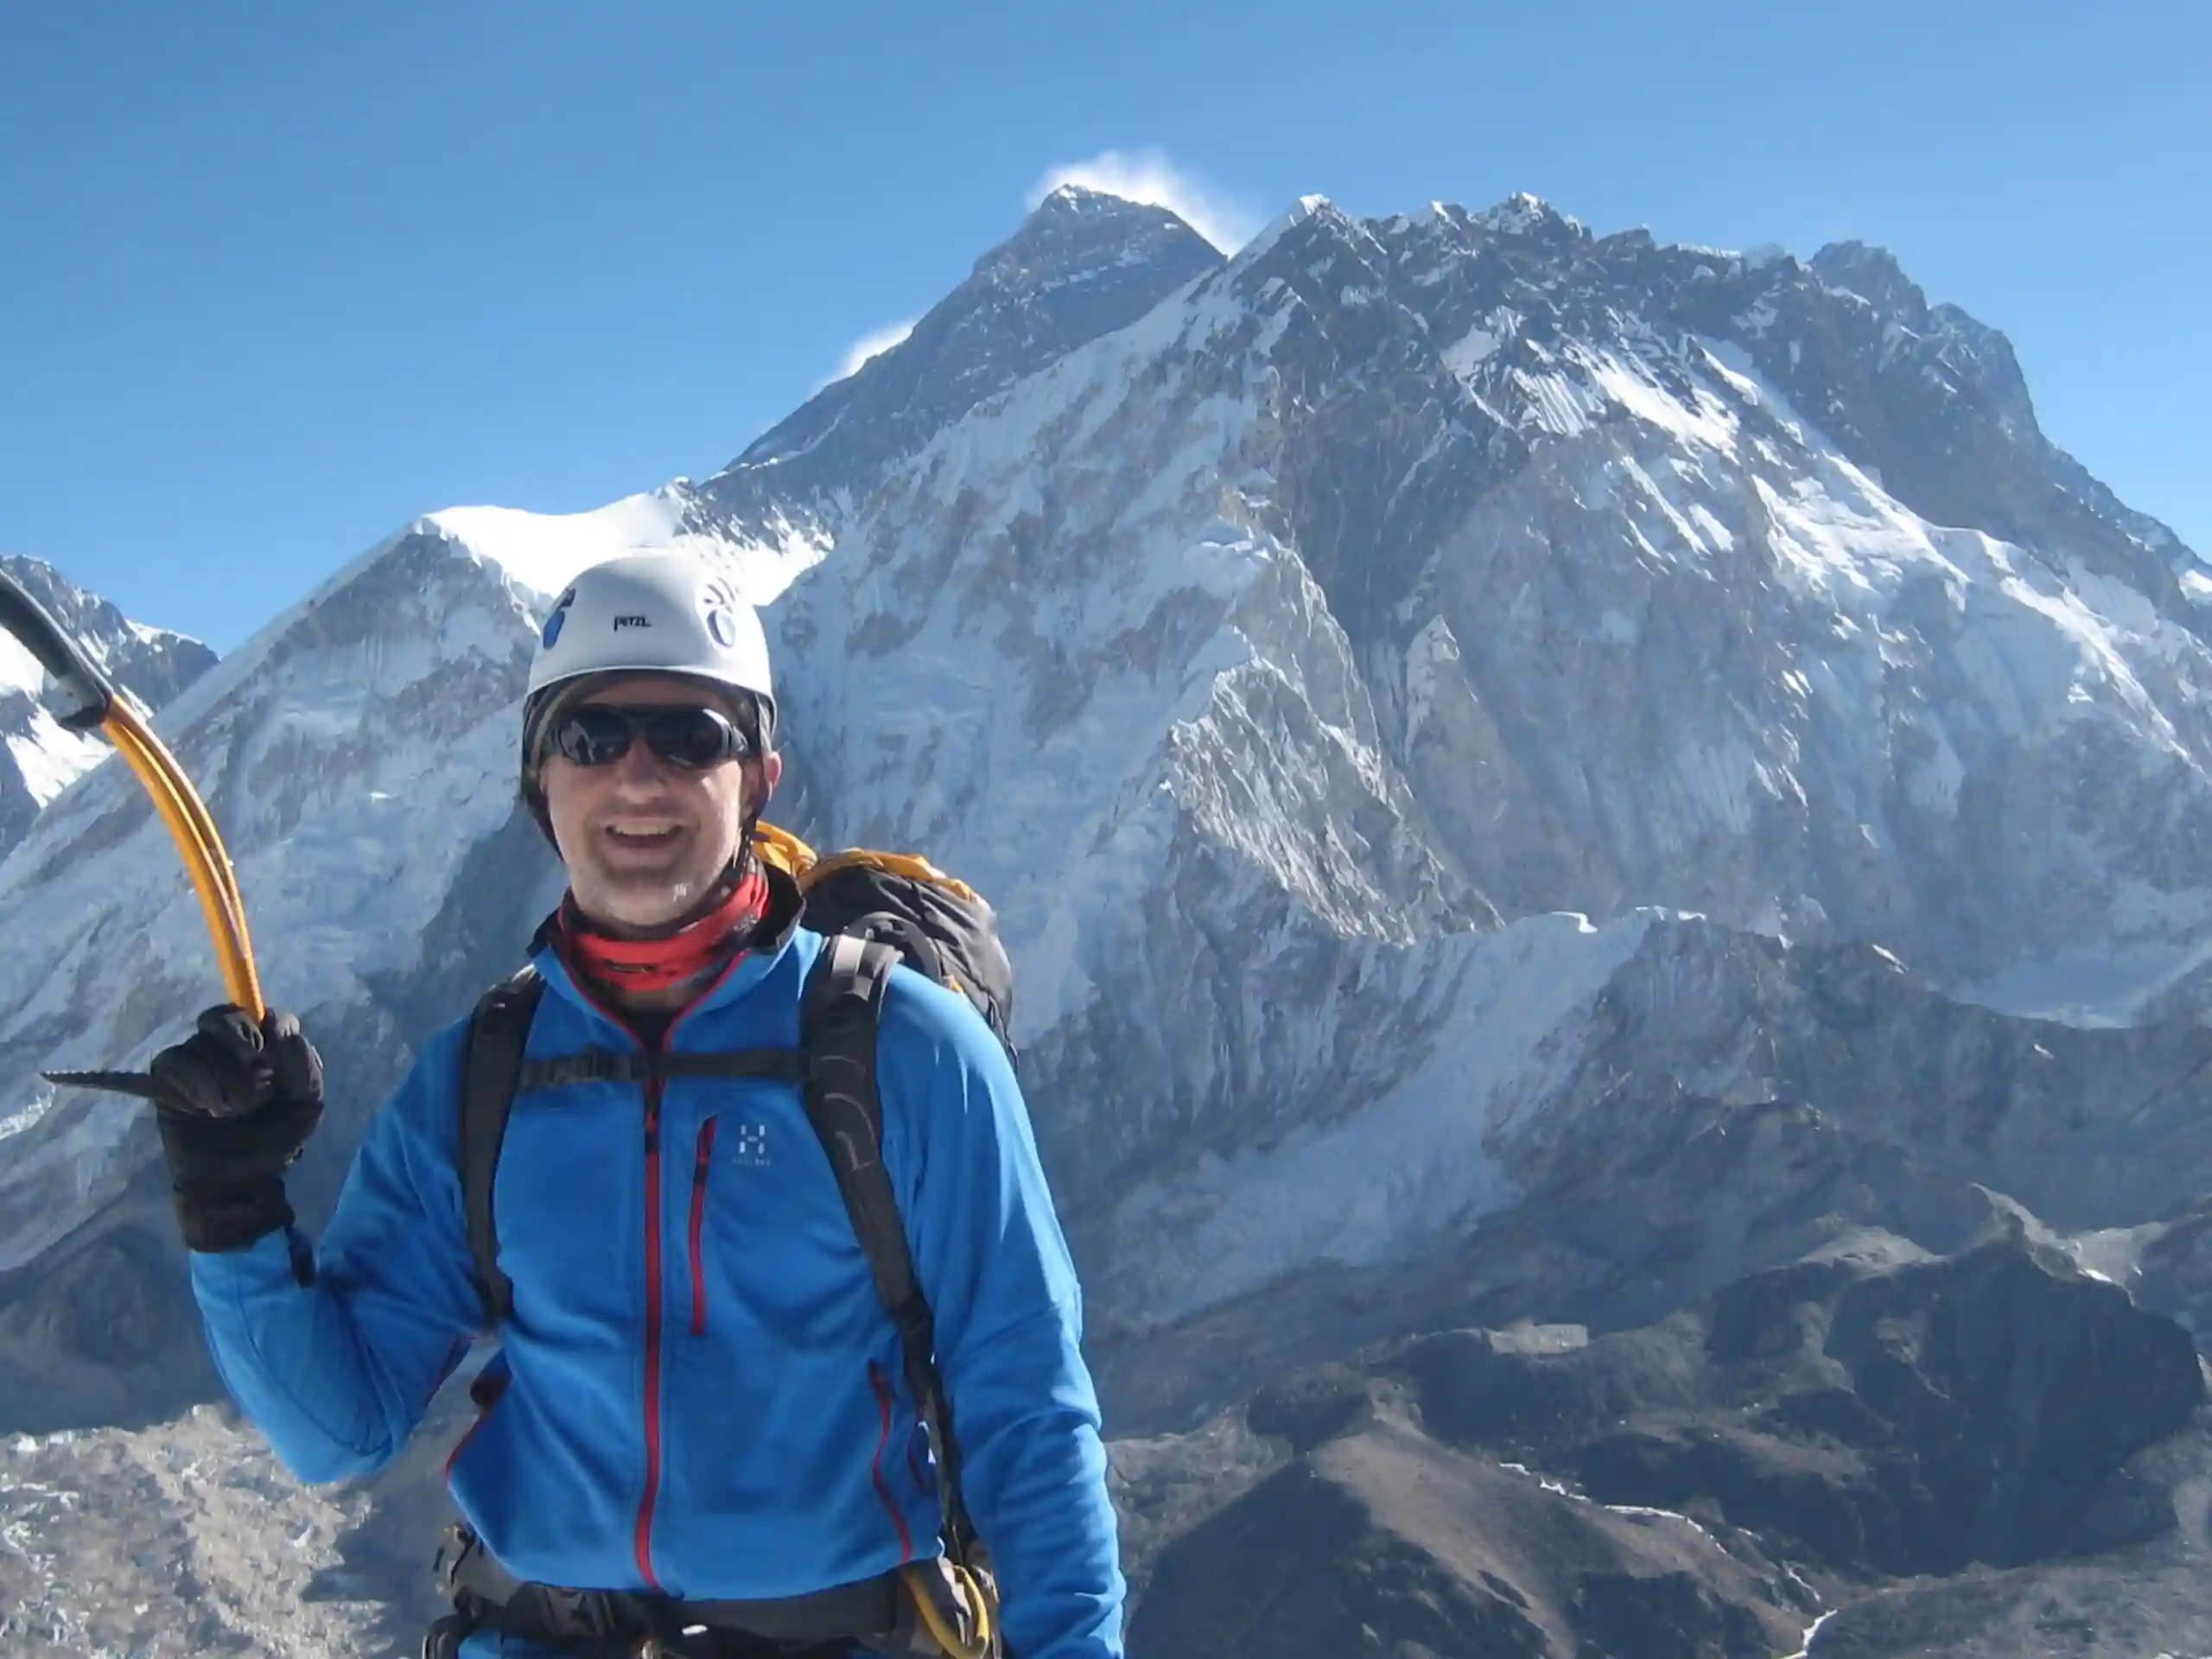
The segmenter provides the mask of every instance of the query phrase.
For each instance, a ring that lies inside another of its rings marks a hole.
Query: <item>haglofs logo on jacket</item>
[[[740,1165],[753,1167],[768,1167],[772,1161],[768,1149],[767,1128],[766,1124],[741,1123],[734,1125],[733,1157]]]

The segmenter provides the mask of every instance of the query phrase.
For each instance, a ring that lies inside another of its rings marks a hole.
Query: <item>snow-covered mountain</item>
[[[0,854],[16,844],[39,811],[73,780],[107,755],[109,748],[99,736],[67,731],[57,723],[55,711],[68,712],[53,696],[43,671],[29,653],[10,637],[0,635]],[[69,582],[41,559],[0,555],[0,566],[79,639],[111,678],[133,693],[148,709],[159,709],[213,665],[216,654],[195,639],[130,620],[113,604]]]
[[[1016,1030],[1047,1160],[1085,1271],[1109,1396],[1154,1429],[1369,1340],[1530,1317],[1626,1329],[1859,1230],[1956,1251],[2001,1217],[2100,1269],[2163,1275],[2186,1311],[2194,1258],[2113,1244],[2212,1176],[2193,1108],[2200,1039],[2175,1020],[2085,1030],[2020,1017],[2069,1001],[2078,1025],[2124,1021],[2212,955],[2212,667],[2196,558],[2044,439],[2004,337],[1919,294],[1885,254],[1847,245],[1802,262],[1596,236],[1533,199],[1363,222],[1311,198],[1227,259],[1163,211],[1063,190],[896,346],[815,398],[722,471],[565,518],[485,506],[434,513],[366,553],[179,696],[160,721],[231,841],[275,1001],[302,1011],[328,1058],[336,1101],[296,1185],[312,1219],[371,1107],[426,1036],[514,960],[557,877],[512,795],[517,709],[537,619],[576,568],[627,549],[681,545],[723,562],[771,615],[793,758],[781,819],[819,842],[920,846],[995,899],[1020,973]],[[135,1421],[205,1391],[148,1130],[130,1103],[43,1090],[36,1070],[142,1060],[216,993],[198,912],[151,813],[113,767],[55,799],[0,872],[0,1408],[20,1424]]]
[[[1598,992],[1656,905],[1811,943],[1871,938],[1954,986],[2091,952],[2149,975],[2186,963],[2212,916],[2202,643],[2186,550],[2096,490],[2039,435],[2002,337],[1923,300],[1883,255],[1830,249],[1809,264],[1596,237],[1533,200],[1363,224],[1311,200],[1225,262],[1162,211],[1062,190],[898,346],[817,398],[720,474],[562,520],[488,507],[437,513],[366,555],[194,688],[164,718],[238,855],[276,997],[360,1034],[357,1110],[523,938],[549,871],[510,813],[513,709],[536,613],[582,563],[628,547],[684,544],[730,561],[779,629],[800,826],[822,839],[923,845],[995,895],[1023,976],[1019,1019],[1062,1189],[1086,1239],[1130,1231],[1109,1214],[1262,1157],[1318,1237],[1337,1187],[1297,1185],[1285,1139],[1382,1110],[1431,1077],[1465,1110],[1450,1036],[1535,980],[1554,1014]],[[60,803],[0,874],[15,928],[62,951],[0,960],[0,1037],[10,1074],[138,1056],[175,1032],[207,982],[196,912],[129,779],[103,776]],[[142,1161],[127,1106],[23,1090],[0,1185],[0,1261],[23,1263],[115,1195]],[[1415,1221],[1391,1204],[1393,1248],[1409,1248],[1465,1198],[1446,1185]],[[1965,455],[1954,479],[1915,462],[1936,433]],[[144,938],[118,995],[118,930]],[[1294,1266],[1271,1235],[1252,1271]],[[1306,1154],[1363,1182],[1368,1162]]]

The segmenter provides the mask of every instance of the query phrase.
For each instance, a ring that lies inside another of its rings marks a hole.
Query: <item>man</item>
[[[622,1592],[669,1632],[706,1624],[672,1650],[724,1656],[795,1651],[721,1629],[733,1602],[815,1606],[820,1592],[913,1580],[899,1568],[938,1556],[940,1513],[893,1328],[794,1082],[683,1074],[518,1094],[497,1164],[498,1262],[512,1291],[476,1397],[488,1403],[448,1464],[450,1490],[488,1558],[527,1586]],[[531,1061],[596,1050],[727,1053],[798,1043],[802,988],[823,941],[800,929],[797,887],[754,855],[753,832],[782,774],[766,643],[757,618],[698,560],[658,553],[612,561],[581,575],[546,624],[524,706],[520,790],[565,864],[569,889],[534,960],[546,987],[526,1043]],[[296,1232],[281,1179],[321,1114],[321,1064],[288,1015],[256,1024],[235,1008],[210,1010],[193,1039],[156,1057],[162,1132],[207,1337],[226,1382],[302,1479],[359,1477],[390,1461],[486,1322],[467,1232],[456,1141],[466,1021],[435,1038],[369,1129],[319,1250]],[[987,1024],[963,998],[900,968],[885,998],[877,1051],[886,1166],[930,1307],[971,1512],[998,1577],[1005,1647],[1020,1659],[1119,1656],[1122,1590],[1094,1392],[1078,1350],[1079,1295],[1009,1063]],[[466,1639],[461,1653],[632,1653],[637,1642],[551,1641],[529,1626],[548,1598],[535,1589]],[[840,1655],[881,1628],[878,1620],[802,1649]]]

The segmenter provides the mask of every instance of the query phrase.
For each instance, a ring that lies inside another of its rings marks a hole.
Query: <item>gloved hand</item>
[[[235,1005],[221,1005],[202,1013],[194,1036],[155,1055],[149,1068],[150,1088],[181,1227],[187,1246],[199,1251],[235,1250],[291,1224],[294,1214],[284,1192],[282,1174],[297,1159],[322,1113],[324,1098],[322,1064],[293,1015],[271,1011],[259,1026]]]

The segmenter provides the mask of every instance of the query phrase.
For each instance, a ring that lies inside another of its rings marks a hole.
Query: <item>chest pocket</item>
[[[779,1344],[853,1351],[855,1342],[880,1338],[890,1328],[869,1268],[826,1155],[809,1123],[797,1090],[769,1085],[717,1090],[703,1102],[690,1135],[683,1207],[690,1331],[696,1338],[731,1334],[772,1338]]]

